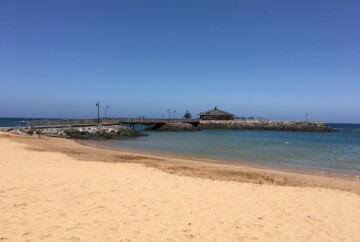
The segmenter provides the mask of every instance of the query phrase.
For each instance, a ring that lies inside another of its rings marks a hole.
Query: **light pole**
[[[96,105],[98,109],[98,126],[100,123],[100,110],[99,112],[100,108],[100,104],[98,100],[96,103]]]
[[[173,119],[175,119],[176,111],[177,110],[174,110],[173,115]]]
[[[108,111],[109,107],[108,105],[105,105],[105,120],[107,116],[106,113],[107,115],[107,109]]]
[[[171,110],[169,108],[167,111],[169,114],[169,122],[170,124],[171,116]]]
[[[306,113],[306,122],[308,122],[308,113]]]

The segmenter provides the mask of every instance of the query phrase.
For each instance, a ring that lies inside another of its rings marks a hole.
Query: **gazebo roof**
[[[202,111],[199,115],[198,113],[199,117],[200,115],[213,116],[235,116],[235,115],[221,110],[216,107],[214,109],[203,112]]]

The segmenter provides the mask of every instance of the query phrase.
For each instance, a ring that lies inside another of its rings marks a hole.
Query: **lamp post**
[[[100,108],[100,104],[98,100],[96,103],[96,105],[98,109],[98,126],[100,123],[100,110],[99,112]]]
[[[171,116],[171,110],[169,108],[167,111],[169,114],[169,122],[170,124]]]
[[[173,115],[173,119],[175,119],[176,111],[177,110],[174,110]]]
[[[107,109],[108,111],[109,107],[108,105],[105,105],[105,120],[107,117],[106,113],[107,115]]]
[[[306,113],[306,122],[308,122],[308,113]]]

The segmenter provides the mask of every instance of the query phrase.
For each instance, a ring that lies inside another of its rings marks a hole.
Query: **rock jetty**
[[[116,139],[124,137],[132,137],[143,136],[140,132],[136,131],[124,126],[116,125],[110,126],[97,126],[75,127],[58,127],[40,128],[42,129],[31,127],[25,127],[7,128],[2,131],[9,132],[19,134],[30,134],[28,135],[36,134],[40,131],[42,135],[54,137],[70,138],[77,139]]]
[[[192,125],[188,123],[167,123],[158,128],[153,129],[155,130],[160,131],[197,131],[201,130],[199,128]]]
[[[286,131],[309,132],[336,132],[337,130],[333,128],[328,126],[322,122],[310,122],[288,121],[277,121],[255,120],[251,121],[247,120],[243,121],[236,121],[230,120],[232,121],[201,121],[198,128],[203,129],[227,129],[250,130],[269,130]]]
[[[3,132],[9,132],[7,131],[11,128],[5,127],[0,127],[0,131]]]
[[[31,127],[23,127],[17,126],[19,127],[4,127],[0,128],[0,131],[5,132],[13,133],[18,134],[28,134],[32,135],[34,133],[35,129]]]
[[[49,136],[58,137],[70,138],[77,139],[117,139],[123,137],[137,137],[143,135],[139,132],[124,126],[116,125],[112,126],[98,126],[76,127],[54,128],[45,128],[41,130],[42,134]]]

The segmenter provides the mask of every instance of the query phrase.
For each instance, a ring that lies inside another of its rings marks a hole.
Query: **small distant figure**
[[[289,144],[290,142],[286,140],[282,143],[285,144]]]
[[[41,138],[41,130],[39,129],[37,130],[39,139]]]

